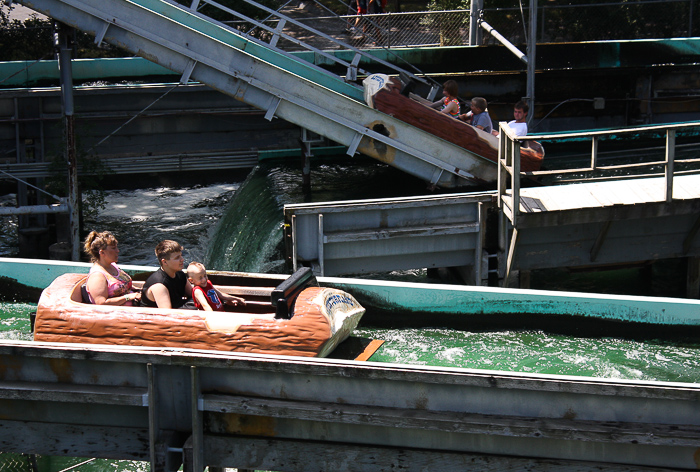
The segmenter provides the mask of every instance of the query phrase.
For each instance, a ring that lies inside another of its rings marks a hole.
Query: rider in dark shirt
[[[155,251],[161,267],[148,278],[143,287],[141,301],[142,306],[164,308],[188,308],[187,303],[191,308],[195,308],[191,303],[192,287],[185,274],[182,270],[184,266],[184,259],[182,255],[182,246],[175,241],[165,240],[157,245]]]

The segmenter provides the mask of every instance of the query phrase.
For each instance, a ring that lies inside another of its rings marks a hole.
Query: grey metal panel
[[[668,470],[694,469],[700,432],[700,385],[523,374],[463,369],[242,354],[207,351],[1,341],[0,360],[8,368],[0,370],[0,385],[6,393],[14,388],[16,397],[42,383],[47,392],[61,389],[61,402],[30,396],[23,400],[7,399],[0,404],[0,445],[3,450],[31,453],[51,453],[118,458],[144,458],[150,449],[156,456],[151,462],[164,465],[168,446],[177,451],[198,426],[204,464],[249,469],[274,462],[276,471],[297,470],[305,457],[306,470],[334,470],[331,464],[348,463],[347,470],[366,470],[348,460],[360,453],[388,452],[378,463],[392,469],[400,464],[408,470],[433,470],[457,463],[462,453],[482,461],[488,454],[501,464],[525,464],[550,467],[555,460],[560,470],[592,470],[591,465],[635,468],[660,466]],[[108,396],[109,387],[127,383],[136,395],[142,395],[147,370],[152,371],[155,388],[149,390],[148,406],[123,405],[123,396]],[[406,449],[414,460],[407,464],[392,451]],[[147,443],[144,424],[159,428],[149,434],[157,444]],[[83,400],[89,390],[103,392],[86,405]],[[202,413],[203,421],[190,422],[183,417]],[[32,433],[46,440],[31,441]],[[475,470],[489,470],[485,462]],[[175,470],[165,465],[154,470]],[[246,444],[243,451],[235,444]]]
[[[658,216],[652,214],[645,218],[611,220],[609,228],[594,259],[592,259],[592,250],[605,222],[594,223],[562,224],[554,226],[529,227],[520,230],[520,238],[516,248],[514,267],[523,270],[547,268],[588,266],[618,264],[664,259],[679,258],[700,255],[700,239],[695,237],[685,253],[683,244],[698,216],[693,214]]]
[[[480,203],[492,202],[492,193],[482,193],[427,197],[421,197],[312,204],[286,205],[284,209],[286,222],[294,219],[295,229],[292,242],[298,263],[317,263],[323,270],[323,275],[354,274],[405,269],[474,266],[476,262],[481,263],[480,245],[483,235],[480,219]]]

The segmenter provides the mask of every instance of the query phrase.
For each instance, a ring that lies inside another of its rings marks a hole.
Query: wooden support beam
[[[591,262],[595,262],[602,246],[605,240],[610,227],[613,221],[608,221],[604,222],[591,250],[590,259]]]
[[[688,254],[692,245],[694,239],[700,229],[700,216],[698,216],[690,230],[686,236],[683,243],[683,255]]]
[[[491,434],[510,437],[526,437],[542,439],[567,440],[628,444],[646,444],[658,446],[697,446],[700,436],[700,432],[693,425],[661,424],[650,424],[556,418],[480,414],[448,411],[419,411],[400,408],[304,401],[264,399],[247,396],[210,394],[203,396],[203,409],[213,414],[236,414],[259,418],[279,420],[288,419],[351,425],[364,425],[370,422],[373,426],[446,432],[454,434]],[[209,432],[222,433],[218,430]],[[243,431],[236,431],[239,436]]]
[[[508,281],[514,260],[515,252],[518,241],[520,235],[518,229],[514,227],[513,231],[510,245],[508,249],[508,256],[506,264],[506,269],[503,281],[503,287],[508,287]]]
[[[343,443],[300,441],[271,438],[222,437],[212,436],[205,439],[207,444],[206,454],[216,466],[227,467],[246,467],[256,470],[286,470],[290,471],[331,470],[342,470],[346,472],[378,472],[390,470],[400,470],[406,472],[416,472],[428,470],[510,471],[536,470],[540,472],[598,472],[602,470],[609,472],[656,472],[657,468],[606,462],[606,463],[486,454],[464,452],[460,453],[408,448],[375,447]],[[668,471],[680,469],[664,468]]]

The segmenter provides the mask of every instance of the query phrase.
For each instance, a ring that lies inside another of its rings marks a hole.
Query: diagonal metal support
[[[508,255],[506,264],[506,268],[503,281],[503,288],[508,287],[508,282],[514,261],[515,251],[519,240],[520,234],[517,228],[513,228],[513,233],[511,239],[510,245],[508,251]]]
[[[197,61],[192,60],[194,61],[189,61],[181,77],[180,82],[182,84],[187,84],[189,81],[192,73],[197,63]]]
[[[352,138],[352,140],[349,146],[348,145],[347,155],[352,156],[354,156],[357,152],[357,148],[358,148],[364,134],[358,133]]]
[[[683,242],[683,255],[687,255],[697,234],[700,229],[700,215],[695,222],[686,236]]]
[[[284,28],[286,23],[286,19],[282,18],[283,19],[280,19],[277,26],[274,31],[276,31],[275,32],[272,37],[269,44],[273,47],[277,47],[276,46],[280,38],[281,33]]]
[[[272,95],[270,102],[270,104],[267,109],[264,117],[267,121],[271,121],[274,117],[275,113],[281,102],[281,98],[273,96]]]
[[[603,225],[591,249],[590,256],[590,261],[595,262],[597,258],[601,248],[607,236],[607,234],[612,223],[612,221],[606,221]]]
[[[100,29],[96,34],[94,43],[99,46],[103,41],[110,24],[109,22],[104,22],[104,23]]]
[[[358,66],[362,56],[359,53],[354,56],[352,61],[350,65],[348,66],[346,74],[346,81],[353,82],[357,80]]]

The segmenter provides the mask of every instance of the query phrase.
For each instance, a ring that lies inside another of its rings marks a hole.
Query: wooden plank
[[[556,194],[557,192],[555,187],[544,187],[538,188],[521,189],[521,197],[526,196],[532,199],[535,199],[539,201],[539,208],[542,208],[546,211],[555,211],[559,209],[557,201],[560,200],[550,195]],[[521,204],[521,211],[523,210]]]
[[[665,201],[665,185],[659,185],[660,182],[645,179],[637,182],[630,181],[627,187],[628,191],[637,197],[639,203],[647,203]]]
[[[592,195],[590,187],[583,184],[573,184],[568,186],[567,187],[567,195],[566,202],[568,205],[567,209],[590,208],[597,208],[601,206],[600,202]]]
[[[448,470],[478,472],[524,472],[529,471],[550,472],[659,472],[658,468],[607,462],[579,461],[509,455],[481,454],[470,452],[446,452],[423,449],[379,447],[360,444],[302,441],[273,438],[227,437],[205,435],[205,462],[211,467],[265,470],[307,471],[312,470],[354,472],[384,472],[388,471],[421,472],[428,470]],[[664,467],[665,471],[684,470]],[[186,463],[184,471],[189,470]]]
[[[691,199],[700,198],[700,179],[692,179],[680,178],[676,177],[674,180],[674,189],[673,194],[674,198],[681,199]]]
[[[604,188],[614,203],[622,205],[633,205],[639,203],[641,203],[630,187],[630,181],[617,181],[608,183]]]
[[[144,406],[148,406],[148,393],[146,388],[113,386],[101,386],[38,382],[17,382],[3,381],[0,385],[0,398],[11,400],[23,400],[69,402],[78,403]]]
[[[367,361],[381,346],[385,341],[383,340],[373,339],[367,346],[362,353],[361,353],[353,360],[358,361]]]
[[[602,207],[607,207],[614,206],[615,203],[610,197],[605,190],[605,183],[597,182],[599,183],[586,184],[590,192],[594,197],[598,201]]]
[[[700,440],[700,429],[694,425],[627,423],[623,422],[582,420],[554,418],[494,415],[448,411],[436,411],[318,402],[267,399],[230,395],[203,395],[203,411],[242,414],[275,418],[290,418],[302,420],[365,425],[370,417],[372,425],[396,428],[413,428],[454,433],[483,434],[517,437],[548,438],[562,440],[651,445],[696,446]]]
[[[535,213],[544,211],[548,211],[546,207],[539,199],[526,196],[521,196],[520,200],[521,206],[521,212],[530,213]]]
[[[149,459],[148,427],[136,428],[79,424],[81,425],[0,420],[0,449],[4,452],[12,452],[32,454],[68,456],[144,461]]]

